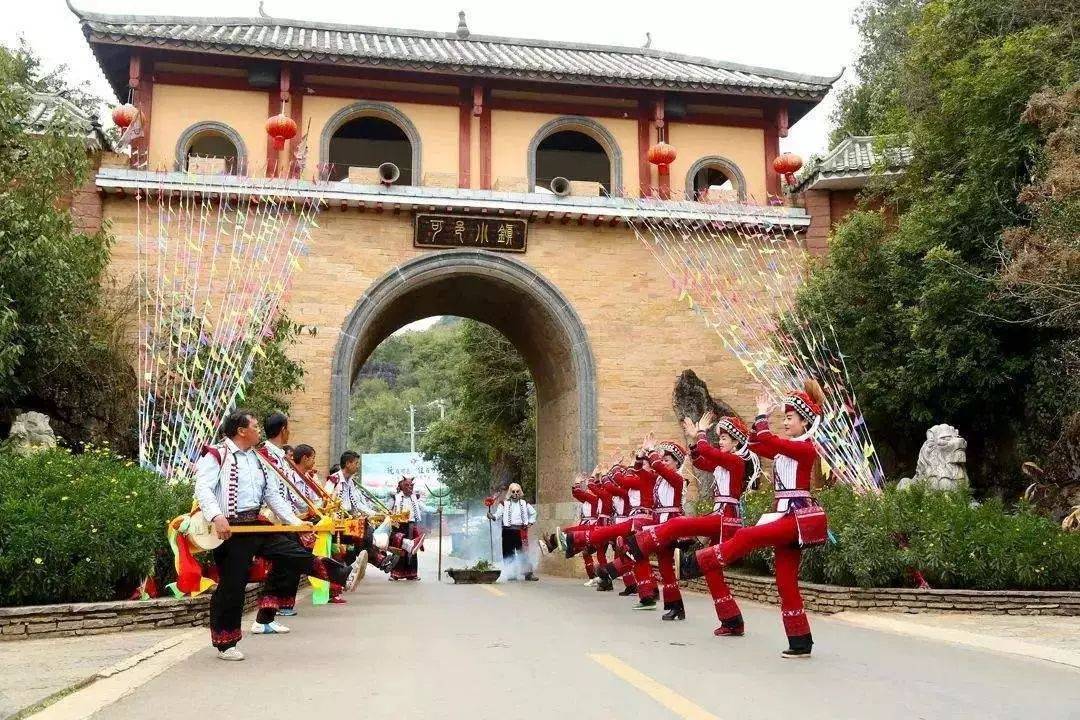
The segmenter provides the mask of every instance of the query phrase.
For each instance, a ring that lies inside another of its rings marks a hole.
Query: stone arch
[[[397,125],[405,134],[412,148],[411,177],[413,186],[422,184],[421,167],[421,137],[414,124],[403,112],[390,104],[367,101],[360,101],[342,108],[329,118],[322,131],[320,138],[320,162],[324,164],[328,163],[330,143],[335,133],[347,122],[365,116],[377,117]]]
[[[240,134],[233,128],[227,124],[215,121],[203,121],[194,124],[185,129],[180,135],[175,146],[175,169],[182,172],[186,170],[186,157],[189,147],[200,134],[211,132],[218,133],[226,137],[235,146],[237,153],[237,163],[236,174],[243,174],[247,167],[248,155],[246,146]]]
[[[747,198],[747,184],[745,176],[737,164],[727,158],[717,155],[701,157],[689,168],[685,181],[685,197],[689,199],[696,197],[695,193],[694,180],[697,174],[702,170],[708,167],[717,167],[724,171],[736,186],[737,196],[740,202],[745,202]]]
[[[565,487],[555,488],[555,480],[566,480],[572,473],[590,471],[597,462],[597,386],[595,361],[584,325],[568,299],[549,280],[524,263],[499,254],[480,250],[451,250],[419,256],[385,273],[367,288],[345,320],[332,358],[330,442],[332,459],[345,450],[351,386],[356,373],[373,350],[397,328],[424,317],[447,314],[469,317],[490,324],[508,337],[525,357],[536,383],[538,411],[537,444],[538,494],[563,495]],[[541,472],[554,475],[546,483]]]
[[[571,130],[583,133],[591,137],[601,145],[608,156],[611,170],[610,187],[612,196],[623,196],[622,152],[619,145],[611,133],[601,124],[593,119],[581,116],[563,116],[549,121],[539,128],[529,144],[527,157],[528,191],[532,191],[536,184],[536,174],[537,170],[536,153],[541,142],[554,133]]]

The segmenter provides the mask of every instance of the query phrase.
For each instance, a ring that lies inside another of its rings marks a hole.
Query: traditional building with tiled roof
[[[824,252],[833,229],[845,217],[858,207],[863,191],[873,179],[888,182],[902,175],[911,161],[911,150],[897,138],[849,135],[824,156],[812,159],[797,174],[791,192],[801,196],[803,205],[812,219],[806,233],[808,246],[815,252]],[[881,209],[880,203],[875,198],[867,198],[870,207]]]
[[[318,332],[303,335],[298,351],[305,363],[305,390],[291,400],[290,427],[327,461],[346,449],[351,383],[376,344],[402,325],[432,315],[460,315],[486,322],[506,334],[528,361],[536,386],[538,507],[545,523],[558,518],[566,478],[635,441],[658,422],[677,433],[670,409],[671,382],[688,366],[716,382],[731,406],[752,414],[755,388],[741,365],[718,345],[703,351],[705,331],[673,298],[670,280],[639,235],[644,219],[675,213],[700,221],[703,202],[718,203],[715,217],[773,232],[804,230],[812,221],[803,208],[784,205],[775,165],[781,137],[825,97],[836,80],[658,50],[474,35],[461,14],[455,32],[441,33],[271,18],[142,17],[74,11],[89,45],[124,109],[131,156],[112,158],[95,176],[105,215],[118,235],[110,273],[121,278],[139,271],[133,248],[141,247],[136,199],[197,195],[229,201],[271,192],[299,199],[318,197],[328,205],[312,233],[285,310],[292,320]],[[498,245],[512,235],[519,245]]]

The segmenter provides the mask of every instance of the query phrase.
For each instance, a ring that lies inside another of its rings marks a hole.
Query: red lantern
[[[672,145],[661,141],[651,146],[648,151],[647,158],[650,163],[662,167],[669,165],[675,160],[677,155],[676,150]]]
[[[803,160],[799,155],[789,152],[785,152],[774,159],[773,166],[775,171],[783,175],[786,183],[792,187],[795,183],[794,173],[798,171],[803,165]]]
[[[283,114],[279,114],[268,118],[266,125],[266,133],[270,135],[274,142],[274,148],[279,151],[283,149],[285,145],[285,141],[294,138],[297,133],[297,124],[289,117]]]
[[[112,111],[112,119],[115,125],[125,131],[134,121],[138,115],[138,109],[130,103],[128,103],[115,107]]]

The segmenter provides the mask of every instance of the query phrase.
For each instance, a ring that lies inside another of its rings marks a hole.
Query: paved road
[[[346,606],[305,607],[289,623],[295,632],[284,637],[246,637],[241,646],[249,658],[243,663],[222,663],[208,646],[94,716],[103,720],[140,720],[163,712],[198,718],[227,717],[239,720],[296,717],[363,717],[372,719],[499,720],[722,719],[797,717],[802,720],[950,718],[1080,718],[1080,673],[1066,666],[854,627],[829,617],[812,617],[817,646],[811,661],[785,661],[777,655],[785,644],[776,608],[745,604],[749,633],[738,640],[713,638],[714,617],[708,597],[688,595],[688,622],[662,624],[657,613],[631,612],[629,599],[584,588],[576,581],[546,578],[541,582],[462,587],[433,582],[389,583],[377,572],[360,585]]]

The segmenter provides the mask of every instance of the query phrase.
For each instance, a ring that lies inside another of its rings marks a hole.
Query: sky
[[[854,63],[858,36],[850,20],[858,0],[772,0],[768,2],[734,2],[727,0],[670,4],[639,0],[550,1],[522,3],[499,0],[410,0],[406,2],[366,2],[351,0],[306,0],[302,3],[264,0],[265,11],[273,17],[449,32],[456,30],[458,10],[464,10],[472,33],[629,46],[643,46],[646,31],[652,34],[652,48],[803,73],[832,76]],[[0,34],[1,43],[12,44],[21,34],[49,66],[67,64],[72,79],[86,82],[110,103],[115,100],[64,0],[38,0],[28,3],[6,3]],[[72,0],[81,10],[130,14],[249,17],[258,15],[259,0]],[[827,148],[828,120],[835,101],[835,91],[790,130],[789,136],[781,140],[781,150],[795,152],[806,158]],[[836,87],[852,80],[850,70]]]
[[[648,31],[655,49],[816,75],[833,76],[853,64],[857,49],[857,33],[850,20],[859,0],[773,0],[767,3],[723,0],[670,4],[639,0],[589,0],[519,3],[502,0],[415,0],[377,3],[348,0],[307,0],[300,4],[281,0],[264,0],[265,11],[273,17],[445,32],[456,30],[458,10],[465,10],[470,30],[475,34],[632,46],[643,46]],[[30,3],[7,3],[0,31],[0,43],[13,44],[22,35],[49,67],[65,64],[73,81],[86,83],[109,104],[116,102],[82,35],[79,24],[63,0],[38,0]],[[81,10],[129,14],[243,17],[257,16],[259,0],[72,0]],[[804,159],[828,149],[829,116],[834,106],[836,89],[853,80],[850,69],[821,104],[791,128],[788,137],[781,139],[781,150],[799,153]],[[438,318],[428,318],[401,329],[406,332],[431,326]]]

